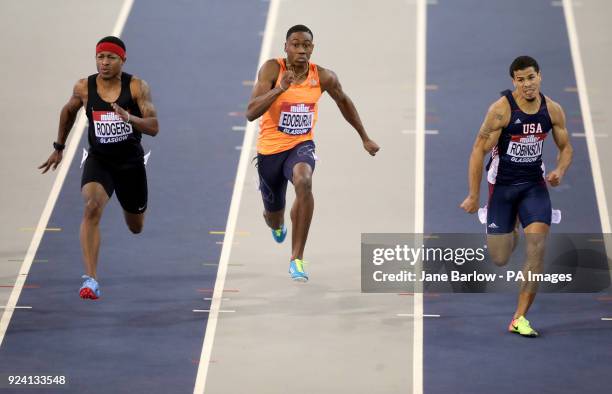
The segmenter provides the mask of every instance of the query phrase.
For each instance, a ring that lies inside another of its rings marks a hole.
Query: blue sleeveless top
[[[506,90],[500,93],[507,98],[511,108],[511,117],[508,125],[503,128],[497,145],[493,150],[487,167],[489,183],[496,184],[514,185],[531,182],[538,182],[543,180],[544,167],[542,161],[542,153],[544,140],[552,129],[552,121],[548,112],[545,96],[540,92],[541,102],[538,112],[534,114],[524,113],[517,104],[510,90]]]

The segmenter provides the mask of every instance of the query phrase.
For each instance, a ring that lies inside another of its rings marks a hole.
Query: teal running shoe
[[[282,243],[284,240],[287,234],[287,229],[285,225],[283,224],[281,228],[272,230],[271,229],[274,240],[278,243]]]
[[[308,282],[308,275],[304,270],[304,266],[305,262],[299,259],[291,260],[289,267],[289,273],[292,280],[299,282]]]

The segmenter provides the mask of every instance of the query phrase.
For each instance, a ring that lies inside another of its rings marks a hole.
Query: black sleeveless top
[[[96,78],[98,74],[88,76],[88,99],[86,113],[89,121],[88,138],[90,147],[89,153],[102,160],[114,164],[120,164],[143,163],[144,152],[140,142],[142,137],[141,133],[134,129],[131,124],[125,123],[113,110],[109,103],[101,99],[97,91]],[[132,75],[122,72],[121,79],[121,91],[116,103],[131,114],[137,116],[142,116],[138,106],[131,94],[130,85]]]
[[[500,93],[507,98],[511,108],[511,117],[508,125],[503,128],[497,145],[494,149],[488,167],[488,179],[490,183],[507,184],[517,184],[542,181],[544,170],[542,160],[543,143],[552,128],[552,121],[548,112],[545,96],[540,93],[541,102],[538,112],[534,114],[528,114],[522,111],[516,102],[510,90],[506,90]]]

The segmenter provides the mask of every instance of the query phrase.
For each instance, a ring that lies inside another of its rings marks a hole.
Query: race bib
[[[94,130],[97,142],[103,144],[107,144],[120,142],[126,140],[133,131],[131,125],[123,121],[119,115],[111,111],[92,111]]]
[[[282,103],[279,119],[278,130],[289,135],[301,135],[309,133],[312,129],[314,120],[315,108],[315,103],[309,103],[305,104],[301,103],[298,104],[294,103]]]
[[[541,157],[542,153],[543,144],[546,134],[542,135],[528,135],[530,136],[513,135],[506,152],[512,162],[521,163],[529,163],[537,161]]]

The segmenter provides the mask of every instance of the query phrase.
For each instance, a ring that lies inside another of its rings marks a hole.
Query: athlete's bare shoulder
[[[317,64],[316,67],[317,67],[317,71],[319,74],[319,75],[323,74],[327,74],[332,73],[334,72],[329,69],[324,67]]]
[[[136,102],[140,110],[143,117],[156,117],[157,115],[155,107],[153,104],[152,99],[150,88],[146,81],[135,76],[132,76],[130,83],[130,90],[133,98]]]
[[[505,98],[501,97],[490,105],[484,120],[479,131],[478,139],[486,142],[487,144],[496,143],[502,129],[509,123],[510,115],[510,108],[509,104]]]
[[[320,86],[323,91],[331,92],[339,86],[339,78],[335,72],[327,68],[317,65],[317,71],[319,75]]]
[[[261,69],[268,68],[273,69],[280,70],[280,65],[277,58],[272,58],[265,61]]]
[[[547,108],[550,115],[551,119],[553,122],[553,124],[557,124],[562,121],[564,122],[565,115],[563,109],[560,104],[553,100],[549,97],[545,95]]]
[[[75,84],[73,88],[72,94],[67,104],[70,108],[77,109],[82,106],[86,105],[88,97],[88,78],[83,78],[78,80]]]
[[[276,82],[281,68],[279,63],[278,63],[277,59],[268,59],[262,66],[259,71],[258,79]]]
[[[83,78],[78,80],[75,84],[73,88],[73,95],[80,98],[85,98],[86,100],[88,93],[88,78]]]
[[[142,96],[143,92],[148,92],[149,90],[149,86],[146,81],[134,75],[133,75],[130,81],[130,90],[132,94],[132,96],[136,98]]]
[[[321,66],[320,65],[316,65],[318,74],[319,74],[319,79],[322,80],[337,79],[337,77],[336,73],[329,69]]]
[[[494,115],[494,118],[498,120],[503,120],[507,118],[509,120],[511,110],[510,105],[506,97],[500,97],[489,106],[488,112]]]
[[[509,103],[506,97],[500,97],[490,105],[488,110],[487,117],[490,117],[495,123],[504,127],[509,123],[511,115],[511,108]]]

